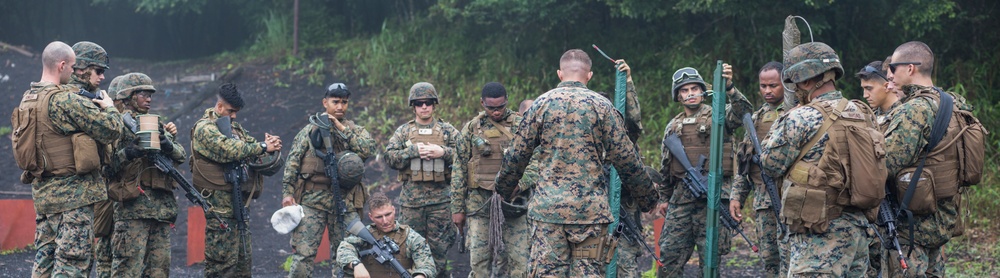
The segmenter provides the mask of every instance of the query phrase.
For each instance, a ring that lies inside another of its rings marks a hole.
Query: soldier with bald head
[[[456,148],[461,138],[459,131],[450,124],[433,115],[439,104],[437,91],[431,83],[419,82],[410,87],[408,101],[416,118],[398,127],[390,138],[385,148],[386,162],[390,167],[399,171],[398,179],[403,183],[399,199],[401,206],[401,223],[409,226],[415,231],[427,238],[433,255],[438,277],[448,277],[446,266],[447,251],[455,241],[456,231],[452,222],[452,212],[450,195],[451,167]]]
[[[529,277],[588,277],[603,276],[610,254],[614,254],[615,240],[608,234],[608,226],[614,219],[609,202],[609,183],[605,176],[605,164],[613,165],[621,173],[623,193],[636,197],[636,208],[642,211],[651,211],[657,199],[649,178],[644,172],[638,151],[627,136],[624,118],[608,99],[587,88],[586,84],[592,77],[590,57],[582,50],[572,49],[562,55],[557,73],[561,81],[558,86],[537,98],[520,123],[496,179],[496,189],[500,192],[514,192],[530,163],[539,165],[537,186],[531,187],[531,197],[527,205],[527,214],[532,223],[530,244]]]
[[[32,184],[32,193],[36,215],[36,235],[34,244],[37,249],[32,276],[37,277],[61,276],[80,277],[89,275],[93,256],[93,235],[94,204],[107,199],[107,193],[101,170],[102,164],[98,146],[110,144],[120,136],[122,126],[119,112],[114,108],[111,98],[104,92],[100,92],[101,99],[85,97],[76,86],[66,85],[72,78],[76,55],[69,45],[57,41],[49,44],[42,53],[43,69],[41,81],[31,83],[31,88],[24,93],[19,107],[13,112],[12,123],[14,130],[28,132],[14,132],[11,137],[13,141],[15,160],[22,170],[21,181]]]

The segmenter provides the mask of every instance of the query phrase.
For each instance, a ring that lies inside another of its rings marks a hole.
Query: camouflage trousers
[[[706,231],[707,203],[703,200],[684,204],[670,204],[664,222],[659,240],[660,250],[660,257],[664,265],[657,270],[657,277],[683,277],[683,268],[697,248],[699,255],[699,267],[703,270],[705,263],[704,253],[706,240]],[[731,242],[732,232],[720,226],[718,241],[718,250],[719,258],[715,258],[721,261],[721,256],[728,254]],[[727,200],[722,200],[722,204],[728,204]]]
[[[830,221],[827,232],[822,234],[806,233],[799,233],[791,234],[789,238],[789,270],[788,277],[864,277],[868,267],[868,248],[874,236],[874,231],[870,230],[863,214],[844,212],[841,216]]]
[[[945,259],[942,251],[942,247],[934,248],[929,248],[917,245],[913,246],[912,253],[909,253],[909,246],[903,245],[901,247],[906,260],[908,268],[903,270],[900,263],[898,253],[894,251],[888,251],[888,257],[885,261],[886,264],[884,277],[905,277],[909,278],[914,277],[945,277]]]
[[[756,223],[755,227],[758,235],[757,243],[760,251],[759,255],[763,261],[765,277],[782,277],[787,275],[788,267],[788,255],[787,253],[788,247],[783,235],[779,233],[778,222],[770,208],[764,209],[756,210]]]
[[[290,245],[295,249],[292,258],[292,264],[289,272],[288,277],[309,277],[313,276],[314,261],[321,243],[324,230],[328,230],[328,240],[330,243],[332,260],[336,263],[336,250],[342,240],[347,236],[346,223],[358,218],[358,213],[352,209],[347,211],[342,218],[344,222],[337,223],[338,215],[325,211],[312,208],[307,206],[302,206],[304,215],[299,224],[291,233]],[[334,267],[332,276],[336,277],[338,271],[338,267]]]
[[[487,213],[483,212],[467,217],[467,224],[468,228],[466,238],[466,242],[459,244],[465,244],[468,248],[468,253],[470,257],[470,265],[471,269],[468,277],[472,278],[479,277],[491,277],[492,270],[500,270],[498,266],[493,265],[493,251],[489,246],[488,241],[490,237],[489,224],[490,220]]]
[[[32,277],[87,277],[91,270],[93,235],[93,207],[89,205],[55,214],[36,215],[36,230],[34,243],[37,249],[32,270]]]
[[[112,238],[114,247],[112,268],[114,277],[169,277],[171,256],[170,243],[170,223],[149,219],[129,219],[116,221]]]
[[[95,268],[97,278],[107,278],[112,276],[112,243],[113,217],[113,201],[106,200],[94,204],[94,232],[96,240],[94,246]]]
[[[456,239],[456,232],[453,224],[451,220],[451,215],[448,203],[443,203],[417,207],[402,207],[400,223],[410,226],[415,231],[419,234],[425,237],[432,253],[437,271],[439,277],[449,277],[450,275],[447,270],[447,252],[454,243]]]
[[[516,218],[506,219],[503,232],[503,238],[505,246],[505,258],[498,263],[498,277],[524,278],[528,277],[528,257],[530,253],[530,232],[531,228],[530,221],[526,214]]]
[[[206,223],[205,246],[205,277],[250,277],[252,264],[252,240],[247,234],[245,246],[240,239],[240,233],[237,227],[237,220],[233,218],[221,218],[229,224],[231,230],[222,229],[218,220],[214,218],[207,218]]]
[[[642,277],[642,271],[638,269],[639,259],[643,254],[644,250],[640,242],[631,243],[623,239],[619,241],[616,251],[618,256],[617,265],[617,277],[626,278]]]
[[[587,238],[607,236],[607,224],[560,224],[537,221],[531,221],[532,227],[529,266],[530,277],[560,277],[591,278],[604,277],[606,265],[602,259],[592,257],[574,256],[574,251],[599,249],[597,245],[579,246]]]
[[[869,253],[869,266],[866,272],[866,277],[879,277],[879,274],[884,271],[883,267],[886,266],[885,259],[886,259],[885,250],[880,237],[876,236],[868,247]],[[881,235],[886,236],[885,229],[881,227],[872,226]]]

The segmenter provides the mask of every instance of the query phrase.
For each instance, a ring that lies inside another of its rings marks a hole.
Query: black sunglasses
[[[876,75],[887,81],[889,81],[888,80],[887,76],[883,74],[877,69],[871,66],[866,65],[863,69],[863,72],[866,73],[871,73]]]
[[[97,75],[103,75],[106,71],[107,70],[101,67],[95,67],[94,70]]]
[[[421,107],[425,105],[431,106],[437,103],[433,100],[413,100],[415,101],[411,101],[411,106],[417,107]]]
[[[921,63],[919,62],[899,62],[897,63],[890,63],[889,65],[889,69],[894,75],[895,73],[896,67],[900,65],[921,65]]]

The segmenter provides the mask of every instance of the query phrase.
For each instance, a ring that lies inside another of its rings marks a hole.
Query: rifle
[[[242,252],[247,255],[250,242],[248,238],[251,233],[248,228],[249,216],[249,212],[244,203],[242,185],[248,180],[249,174],[245,161],[234,161],[223,165],[225,182],[234,185],[231,194],[233,213],[233,218],[235,218],[240,239]],[[231,118],[227,117],[219,117],[216,122],[219,131],[228,138],[237,139],[232,133],[232,127]]]
[[[212,205],[208,201],[204,199],[200,192],[173,167],[172,162],[168,157],[158,152],[147,152],[147,159],[152,162],[155,167],[160,171],[166,174],[176,182],[185,192],[185,197],[194,204],[201,206],[206,215],[211,216],[218,220],[222,229],[228,229],[228,223],[221,218],[218,214],[211,210]],[[138,122],[128,113],[122,113],[122,119],[127,128],[134,133],[138,133]],[[171,142],[161,142],[161,144],[171,144]]]
[[[465,241],[466,237],[466,235],[462,228],[456,225],[457,232],[459,237],[458,241],[459,245],[459,253],[462,254],[466,253],[468,251],[467,248]]]
[[[746,133],[751,140],[754,148],[754,152],[751,156],[751,161],[761,170],[760,175],[771,202],[771,208],[778,224],[779,234],[784,234],[787,230],[787,226],[782,222],[780,217],[781,205],[781,200],[775,180],[763,172],[763,166],[761,162],[760,155],[762,153],[762,149],[751,115],[748,113],[743,116],[743,125],[746,129]]]
[[[327,116],[322,116],[314,115],[309,118],[309,122],[317,126],[322,139],[323,146],[326,150],[326,153],[314,148],[315,155],[324,161],[324,169],[325,173],[331,180],[330,189],[335,201],[335,210],[337,213],[337,223],[343,223],[343,216],[347,210],[346,206],[343,202],[343,193],[339,184],[339,176],[338,159],[333,149],[332,132],[337,132],[338,137],[345,138],[332,124]]]
[[[697,199],[707,195],[707,188],[705,184],[708,178],[701,174],[703,170],[700,166],[696,167],[692,166],[683,147],[679,138],[676,134],[671,134],[664,139],[663,143],[674,157],[686,169],[687,175],[682,179]],[[754,252],[758,252],[758,248],[744,233],[738,222],[731,216],[728,206],[728,204],[719,203],[720,218],[723,225],[731,230],[738,232],[749,245]],[[706,157],[701,156],[699,165],[703,165]]]
[[[886,228],[886,236],[889,240],[882,239],[883,247],[887,250],[896,250],[900,261],[901,267],[904,270],[908,268],[898,240],[898,236],[895,215],[897,211],[894,207],[892,201],[888,198],[892,196],[887,196],[881,203],[879,208],[878,221],[879,225]],[[875,233],[878,233],[877,228]]]
[[[620,237],[624,236],[627,241],[634,244],[639,243],[652,255],[657,265],[660,267],[664,266],[662,261],[647,243],[643,235],[641,234],[639,226],[633,218],[634,216],[629,214],[625,207],[621,207],[619,212],[621,212],[619,224],[616,229],[615,233]]]
[[[412,278],[411,274],[397,261],[393,255],[399,253],[399,246],[392,239],[385,237],[381,240],[376,240],[373,236],[358,219],[354,219],[348,226],[348,231],[352,234],[359,237],[366,242],[372,245],[372,248],[365,250],[359,252],[359,257],[363,257],[369,255],[374,256],[377,262],[384,265],[388,264],[404,278]]]

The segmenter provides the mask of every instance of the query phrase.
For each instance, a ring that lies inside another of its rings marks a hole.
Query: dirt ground
[[[154,96],[152,113],[164,115],[181,115],[171,120],[180,128],[179,141],[190,151],[190,127],[214,101],[212,94],[219,82],[172,82],[187,76],[213,74],[221,77],[226,71],[243,93],[247,103],[237,119],[257,138],[263,138],[265,132],[280,136],[289,145],[294,136],[307,122],[307,116],[320,110],[319,99],[324,89],[319,86],[309,85],[305,80],[291,76],[290,71],[277,71],[272,63],[253,61],[236,64],[219,63],[209,59],[159,63],[120,59],[113,61],[101,86],[106,89],[112,78],[130,72],[142,72],[151,76],[158,91]],[[272,213],[280,207],[280,174],[265,179],[265,193],[251,204],[251,227],[253,242],[253,274],[259,277],[279,277],[287,275],[282,266],[292,250],[288,242],[290,235],[281,235],[272,229],[268,221]],[[40,58],[31,58],[10,52],[0,52],[0,119],[0,127],[10,127],[10,113],[18,104],[29,83],[39,79],[41,70]],[[186,266],[187,208],[192,203],[177,193],[181,210],[171,237],[172,249],[171,277],[202,277],[203,265]],[[11,141],[5,138],[0,144],[0,162],[0,199],[31,199],[31,187],[18,182],[19,171],[11,156]],[[756,264],[756,256],[744,251],[737,251],[723,258],[721,269],[724,277],[749,277],[760,276],[760,266]],[[26,250],[0,256],[0,277],[29,277],[35,250]],[[390,196],[398,196],[398,183],[394,182],[395,173],[377,161],[371,160],[366,172],[365,184],[381,184],[375,190],[388,191]],[[465,277],[469,271],[467,254],[459,254],[456,247],[450,251],[449,256],[453,277]],[[352,109],[363,108],[368,98],[377,97],[366,93],[366,88],[354,88],[357,99],[352,99]],[[315,277],[330,277],[332,273],[330,263],[320,263],[313,273]],[[686,268],[688,277],[700,276],[696,261],[692,260]],[[647,255],[639,269],[649,269],[651,260]],[[180,165],[179,170],[189,177],[189,165]],[[343,80],[327,77],[326,83]],[[274,86],[279,78],[285,86]],[[744,225],[748,231],[753,233],[749,225]],[[377,138],[381,143],[388,138]]]

